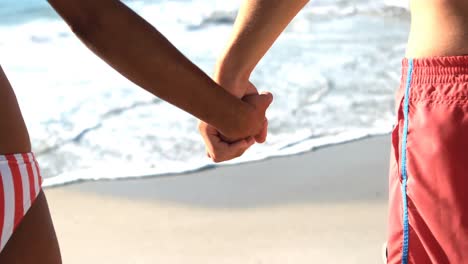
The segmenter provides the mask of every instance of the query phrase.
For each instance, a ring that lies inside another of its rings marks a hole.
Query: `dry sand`
[[[381,264],[381,248],[385,238],[387,207],[387,175],[390,143],[388,135],[326,148],[306,154],[214,169],[185,175],[147,179],[83,183],[46,190],[60,243],[65,264],[84,263],[166,263],[243,264],[360,263]]]

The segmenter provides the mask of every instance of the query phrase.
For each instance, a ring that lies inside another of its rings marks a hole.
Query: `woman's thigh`
[[[42,190],[15,231],[3,250],[0,254],[0,263],[5,264],[14,264],[18,263],[25,264],[58,264],[62,263],[59,246],[45,195]]]

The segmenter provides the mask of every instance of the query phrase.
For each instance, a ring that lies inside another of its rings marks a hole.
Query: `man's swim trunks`
[[[402,82],[396,97],[397,123],[392,134],[392,149],[389,179],[389,201],[388,256],[388,263],[394,264],[398,263],[425,264],[433,263],[442,264],[448,263],[457,264],[468,263],[468,56],[420,59],[404,59],[403,64]]]

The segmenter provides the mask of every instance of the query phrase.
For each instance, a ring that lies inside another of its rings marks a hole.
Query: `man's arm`
[[[69,25],[75,34],[95,53],[115,69],[130,80],[155,95],[177,106],[214,126],[227,136],[236,138],[249,136],[261,129],[261,122],[250,121],[246,119],[254,119],[259,117],[252,118],[253,112],[249,104],[237,99],[223,90],[197,67],[184,56],[160,33],[156,29],[118,0],[47,0]],[[245,128],[245,123],[253,123],[251,130]]]
[[[306,0],[244,0],[235,22],[234,29],[226,49],[218,61],[214,77],[215,81],[234,95],[240,98],[247,94],[253,94],[257,93],[257,89],[249,80],[250,74],[258,63],[281,33],[308,1]],[[237,154],[240,150],[228,147],[220,138],[213,127],[204,122],[199,122],[199,130],[205,143],[208,156],[212,158],[216,156],[226,160]],[[262,143],[266,140],[267,132],[267,121],[261,132],[254,137],[257,142]]]
[[[302,8],[308,3],[308,0],[244,0],[240,9],[234,25],[234,30],[229,41],[226,49],[218,61],[215,76],[215,80],[222,85],[225,83],[231,87],[225,87],[239,97],[245,94],[243,93],[239,94],[238,89],[243,89],[248,86],[235,85],[240,79],[243,84],[249,79],[251,73],[260,60],[273,44],[281,33]]]

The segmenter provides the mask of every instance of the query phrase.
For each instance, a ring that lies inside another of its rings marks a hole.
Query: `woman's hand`
[[[265,142],[267,135],[268,120],[265,118],[258,133],[249,137],[239,140],[233,142],[218,132],[215,128],[204,122],[200,121],[198,127],[206,147],[207,156],[215,162],[220,162],[232,159],[240,156],[251,146],[256,142],[261,143]],[[247,79],[231,78],[217,70],[215,76],[215,81],[232,94],[239,98],[243,98],[244,102],[252,99],[249,95],[258,95],[257,88]]]
[[[232,159],[240,156],[252,145],[256,142],[264,142],[266,137],[267,121],[265,114],[266,110],[272,102],[273,96],[269,93],[265,92],[257,95],[247,95],[242,100],[252,108],[249,115],[245,117],[243,125],[238,130],[235,134],[223,135],[213,127],[206,123],[202,122],[199,123],[199,131],[202,136],[206,146],[207,155],[215,162],[220,162]]]

